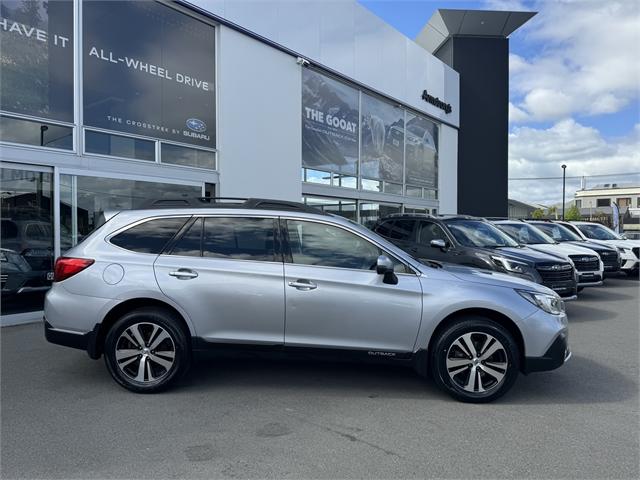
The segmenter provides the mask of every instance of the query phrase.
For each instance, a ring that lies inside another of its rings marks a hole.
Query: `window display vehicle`
[[[573,264],[578,274],[578,287],[580,291],[584,287],[602,285],[604,274],[604,265],[599,256],[591,249],[568,244],[560,244],[535,227],[523,221],[515,220],[499,220],[493,222],[496,226],[515,240],[529,248],[562,258],[570,260]]]
[[[547,220],[528,220],[527,222],[543,232],[557,242],[568,245],[573,245],[587,248],[597,253],[603,263],[605,278],[607,274],[617,274],[620,270],[620,255],[616,247],[609,246],[589,240],[586,240],[579,236],[570,229],[558,223]]]
[[[456,264],[500,272],[542,284],[555,291],[566,300],[574,299],[577,291],[577,274],[571,261],[534,250],[521,245],[485,219],[467,216],[435,216],[420,214],[397,214],[378,221],[373,230],[417,258]]]
[[[549,288],[518,277],[488,271],[454,266],[447,268],[436,262],[421,263],[393,244],[360,225],[301,204],[257,199],[228,203],[218,200],[197,199],[180,206],[167,201],[148,209],[119,212],[56,262],[54,284],[46,296],[44,332],[50,342],[86,350],[91,358],[105,357],[107,369],[117,383],[134,392],[154,392],[169,386],[188,370],[193,355],[202,351],[314,356],[406,364],[423,374],[430,373],[437,385],[459,401],[485,402],[498,398],[511,388],[519,374],[558,368],[569,358],[567,318],[561,298]]]
[[[638,276],[640,261],[640,241],[627,239],[627,238],[600,224],[591,222],[561,222],[556,222],[565,226],[585,240],[589,240],[595,242],[605,245],[617,248],[620,254],[621,260],[621,271],[630,276]]]

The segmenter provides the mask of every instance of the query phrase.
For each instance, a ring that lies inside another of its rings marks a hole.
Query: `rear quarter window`
[[[111,243],[121,248],[135,252],[157,254],[161,253],[164,248],[186,222],[189,217],[174,217],[149,220],[134,226],[116,235],[110,239]]]

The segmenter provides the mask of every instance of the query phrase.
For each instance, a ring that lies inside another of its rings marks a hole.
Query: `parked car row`
[[[435,216],[420,214],[396,214],[377,221],[372,229],[421,261],[432,260],[505,273],[547,286],[566,300],[575,299],[578,292],[586,287],[602,285],[605,276],[623,272],[629,275],[638,275],[640,242],[626,239],[604,226],[587,222],[540,221],[532,220],[485,219],[461,215]]]

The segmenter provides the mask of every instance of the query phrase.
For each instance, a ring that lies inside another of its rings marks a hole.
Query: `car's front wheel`
[[[518,346],[513,337],[506,328],[495,322],[485,318],[467,317],[445,328],[435,340],[431,354],[431,373],[437,385],[453,397],[464,402],[483,403],[491,401],[505,394],[513,385],[518,375],[520,364],[520,354]]]
[[[153,307],[137,309],[126,314],[115,323],[107,334],[104,346],[105,362],[112,377],[122,386],[137,393],[147,393],[156,392],[166,388],[186,372],[190,363],[190,352],[186,335],[179,325],[179,320],[168,311]]]

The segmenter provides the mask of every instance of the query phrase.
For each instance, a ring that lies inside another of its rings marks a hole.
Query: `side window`
[[[205,217],[203,244],[203,257],[209,257],[259,261],[277,261],[275,243],[275,232],[276,224],[274,219],[266,218],[247,218]]]
[[[383,253],[380,248],[363,238],[355,234],[341,228],[320,223],[292,220],[287,220],[287,230],[293,263],[298,264],[341,268],[365,270],[374,270],[378,256]],[[402,263],[396,262],[395,272],[406,273],[406,268]]]
[[[189,217],[175,217],[173,218],[165,218],[150,220],[134,226],[115,236],[110,239],[111,243],[125,249],[140,253],[145,253],[158,254],[163,250],[166,245],[186,222]]]
[[[381,223],[375,230],[375,232],[382,236],[387,237],[389,237],[393,226],[394,222],[393,220],[389,220]]]
[[[428,246],[432,240],[442,239],[443,240],[448,241],[448,238],[442,228],[438,225],[434,223],[430,222],[421,222],[419,229],[419,242]]]
[[[387,236],[392,239],[403,240],[409,240],[411,237],[413,231],[414,221],[407,219],[397,219],[392,228]]]
[[[175,244],[171,252],[172,255],[193,256],[202,256],[202,242],[203,218],[198,218],[188,229]]]

